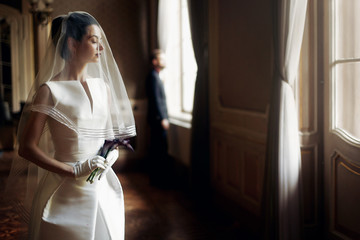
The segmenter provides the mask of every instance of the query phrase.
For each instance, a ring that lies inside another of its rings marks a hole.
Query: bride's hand
[[[106,168],[103,170],[102,171],[99,177],[99,181],[100,180],[102,176],[106,175],[107,173],[111,168],[114,163],[115,163],[119,156],[119,151],[116,149],[115,149],[111,151],[108,155],[105,161],[105,164],[107,164]]]
[[[81,163],[79,162],[76,163],[73,169],[74,171],[74,175],[76,179],[82,177],[89,175],[93,170],[97,168],[106,169],[106,165],[105,160],[103,157],[97,155]]]

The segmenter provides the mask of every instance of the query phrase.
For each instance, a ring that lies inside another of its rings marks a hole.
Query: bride
[[[18,156],[13,162],[12,169],[7,184],[8,195],[19,211],[21,215],[29,224],[28,239],[69,239],[73,240],[108,239],[124,239],[124,203],[121,185],[111,167],[118,157],[118,149],[113,150],[104,158],[98,154],[105,140],[124,139],[135,136],[135,124],[129,100],[119,71],[104,33],[98,22],[90,14],[83,12],[73,12],[53,19],[50,37],[44,62],[39,72],[22,115],[18,132]],[[14,193],[16,184],[21,184],[20,178],[27,174],[26,192],[21,200],[18,194]],[[100,168],[100,175],[91,183],[86,181],[91,172]]]

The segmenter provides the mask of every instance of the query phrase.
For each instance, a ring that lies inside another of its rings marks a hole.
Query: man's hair
[[[152,50],[152,51],[150,55],[150,61],[153,62],[151,61],[155,59],[161,54],[163,54],[163,51],[160,49],[156,49]]]

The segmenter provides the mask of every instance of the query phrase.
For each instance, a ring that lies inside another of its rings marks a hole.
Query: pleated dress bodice
[[[52,100],[56,109],[66,116],[71,116],[71,123],[76,126],[75,130],[68,127],[50,117],[48,123],[52,138],[55,150],[55,159],[65,162],[74,162],[86,160],[90,156],[96,155],[105,140],[95,136],[87,137],[80,134],[77,130],[86,132],[95,129],[104,129],[108,126],[106,116],[108,115],[107,100],[108,100],[106,87],[103,81],[97,78],[87,79],[87,83],[90,94],[89,97],[84,88],[80,82],[75,80],[69,81],[52,81],[47,83],[52,95]]]

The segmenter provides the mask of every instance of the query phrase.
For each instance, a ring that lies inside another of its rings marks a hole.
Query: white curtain
[[[170,0],[159,0],[158,5],[158,24],[157,22],[158,30],[158,34],[159,46],[165,53],[167,52],[168,44],[171,39],[171,28],[174,28],[174,26],[179,26],[177,22],[178,22],[176,14],[177,5],[176,7],[176,5],[177,1],[174,5],[174,1]]]
[[[183,111],[188,112],[192,112],[195,82],[197,71],[197,65],[194,53],[190,29],[189,17],[187,0],[159,0],[158,7],[158,32],[159,48],[165,53],[166,67],[160,74],[161,79],[164,81],[165,92],[167,93],[167,103],[169,107],[168,111],[171,116],[175,115],[180,116]]]
[[[176,91],[176,89],[181,89],[180,48],[181,50],[180,34],[179,1],[177,0],[159,0],[158,5],[158,34],[159,48],[164,52],[166,64],[166,68],[160,72],[160,77],[164,82],[165,92],[167,96],[167,100],[168,110],[170,115],[174,115],[174,112],[178,112],[181,105],[180,101],[181,99],[180,91]]]
[[[0,4],[0,16],[4,17],[6,23],[10,25],[11,67],[12,100],[12,109],[9,110],[13,112],[18,112],[20,109],[20,102],[25,101],[32,85],[34,74],[32,66],[32,58],[30,40],[30,31],[31,15],[21,15],[19,11],[5,5]]]
[[[300,214],[300,188],[301,166],[300,144],[299,139],[298,120],[294,94],[294,87],[298,70],[300,54],[305,24],[307,5],[307,0],[279,0],[279,12],[277,26],[278,39],[277,44],[278,56],[276,65],[278,74],[276,81],[280,81],[280,97],[279,112],[278,153],[276,153],[278,166],[277,167],[277,195],[276,197],[278,206],[277,210],[278,222],[278,239],[300,239]]]

